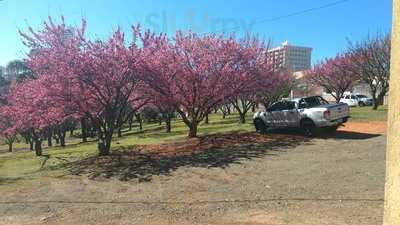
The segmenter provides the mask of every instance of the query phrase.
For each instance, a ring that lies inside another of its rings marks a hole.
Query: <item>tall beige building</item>
[[[299,71],[303,71],[311,68],[311,56],[312,48],[308,47],[296,46],[290,45],[286,40],[281,46],[268,50],[267,55],[267,61],[273,64],[275,68],[285,68],[292,69],[294,72]]]

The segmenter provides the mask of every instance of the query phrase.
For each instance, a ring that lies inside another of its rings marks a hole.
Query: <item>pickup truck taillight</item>
[[[329,110],[323,112],[323,116],[326,120],[330,120],[330,117],[331,115]]]

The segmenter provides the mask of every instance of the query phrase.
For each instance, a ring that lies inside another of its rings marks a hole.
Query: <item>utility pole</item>
[[[386,171],[384,216],[383,225],[400,225],[400,0],[393,0],[393,17],[392,28],[391,45],[390,80],[388,120],[386,160]]]

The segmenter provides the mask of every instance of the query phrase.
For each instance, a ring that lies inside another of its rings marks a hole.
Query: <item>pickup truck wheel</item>
[[[364,102],[360,101],[362,102],[359,102],[359,106],[361,107],[365,106]]]
[[[255,118],[254,123],[256,130],[257,133],[266,133],[267,129],[267,127],[264,122],[260,119],[256,119]]]
[[[301,128],[305,136],[310,137],[314,136],[315,135],[315,131],[316,129],[315,125],[312,120],[307,119],[301,122]]]

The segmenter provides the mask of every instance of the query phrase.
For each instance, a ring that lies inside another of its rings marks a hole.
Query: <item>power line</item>
[[[333,7],[350,1],[351,0],[340,0],[333,2],[329,3],[316,7],[309,8],[283,15],[275,17],[269,18],[265,18],[257,20],[250,24],[250,25],[254,25],[262,23],[277,21],[283,19],[292,17],[297,16],[311,12]],[[230,31],[235,31],[241,28],[240,26],[236,26],[227,30],[225,29],[220,30],[212,32],[206,32],[201,35],[207,35],[207,34],[223,32]]]

